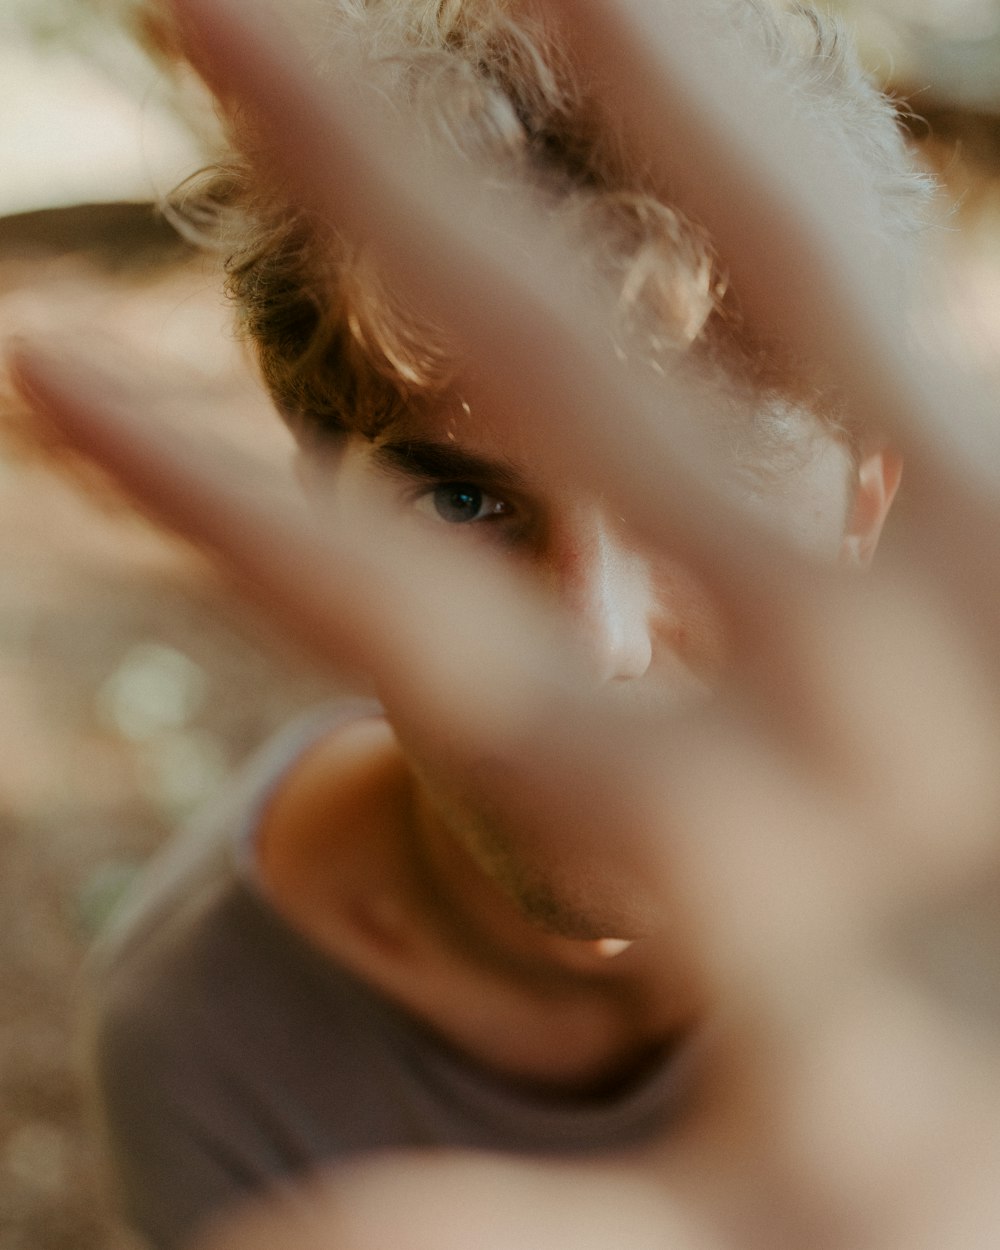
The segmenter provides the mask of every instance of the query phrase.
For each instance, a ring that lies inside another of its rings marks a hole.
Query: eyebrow
[[[485,482],[496,488],[510,492],[524,492],[526,488],[524,477],[513,464],[505,460],[485,458],[463,450],[449,442],[424,439],[405,438],[388,440],[377,445],[372,456],[376,464],[387,471],[425,480]]]

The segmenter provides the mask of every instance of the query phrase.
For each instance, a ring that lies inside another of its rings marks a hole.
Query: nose
[[[577,524],[562,535],[552,535],[549,557],[563,601],[578,626],[585,646],[594,663],[597,675],[601,681],[630,680],[644,676],[653,661],[656,598],[649,561],[627,544],[609,525],[600,520],[583,525]]]

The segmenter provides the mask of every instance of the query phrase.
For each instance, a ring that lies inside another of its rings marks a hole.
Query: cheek
[[[835,563],[842,552],[852,496],[853,464],[849,454],[839,442],[825,438],[803,465],[744,497],[778,538],[822,562]],[[724,617],[703,581],[687,568],[663,559],[653,565],[656,588],[659,671],[671,687],[681,692],[690,687],[694,696],[712,691],[728,668],[733,653]]]
[[[656,561],[653,571],[656,603],[654,629],[655,637],[653,676],[666,685],[672,696],[682,701],[702,699],[717,683],[720,675],[727,668],[730,651],[723,615],[702,580],[686,568],[668,561]]]

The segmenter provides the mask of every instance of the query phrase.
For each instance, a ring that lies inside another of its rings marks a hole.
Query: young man
[[[564,820],[539,803],[511,761],[483,752],[410,698],[409,673],[373,672],[380,702],[327,706],[278,740],[204,818],[161,858],[98,959],[96,1057],[111,1146],[132,1219],[156,1247],[180,1246],[207,1220],[243,1197],[336,1161],[387,1148],[461,1146],[539,1155],[614,1154],[658,1139],[679,1112],[709,1005],[686,959],[664,975],[661,940],[671,921],[661,878],[644,873],[630,850],[631,795],[623,794],[621,827],[592,830],[568,795]],[[364,250],[318,226],[263,177],[252,126],[244,116],[236,131],[243,155],[201,191],[200,219],[210,205],[227,257],[231,287],[276,403],[299,435],[305,486],[334,525],[385,515],[429,560],[510,564],[560,611],[592,682],[625,709],[669,708],[706,698],[732,662],[726,620],[709,585],[670,544],[655,542],[588,480],[533,454],[532,426],[554,414],[496,411],[449,349],[449,336],[409,309]],[[703,231],[662,199],[547,28],[488,0],[433,7],[406,0],[330,3],[323,8],[328,38],[358,39],[386,95],[432,139],[485,166],[496,188],[523,187],[565,229],[597,291],[614,291],[614,349],[651,380],[681,374],[706,400],[706,437],[725,486],[813,559],[863,566],[870,560],[898,480],[898,465],[870,432],[844,426],[836,402],[800,371],[791,353],[747,333]],[[818,17],[779,17],[750,0],[724,10],[768,55],[835,142],[850,146],[880,202],[893,241],[918,217],[925,186],[910,167],[891,112]]]

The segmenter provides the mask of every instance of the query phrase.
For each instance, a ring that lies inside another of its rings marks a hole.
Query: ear
[[[863,568],[869,565],[874,555],[888,511],[898,488],[902,472],[902,460],[898,453],[889,448],[882,447],[864,455],[858,467],[854,497],[840,550],[839,562]]]

